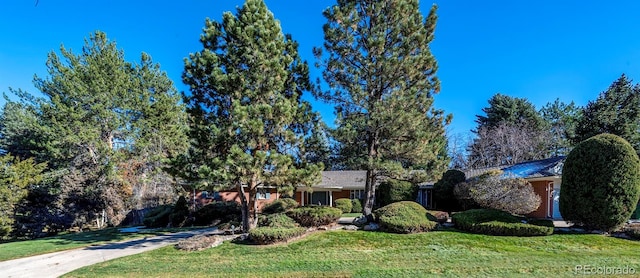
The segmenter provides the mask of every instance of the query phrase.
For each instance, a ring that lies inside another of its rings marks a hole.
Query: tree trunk
[[[250,191],[249,198],[249,203],[251,210],[251,212],[249,222],[250,229],[257,227],[258,218],[257,213],[258,208],[257,203],[257,189],[258,183],[256,175],[253,175],[249,186]]]
[[[242,225],[242,229],[244,233],[245,233],[249,232],[250,228],[249,213],[249,205],[247,201],[244,189],[241,183],[239,181],[237,185],[237,190],[241,201]]]
[[[363,209],[363,213],[369,223],[374,221],[372,212],[375,202],[375,192],[376,186],[375,181],[376,179],[375,174],[375,170],[369,169],[366,174],[365,191],[365,196]]]
[[[365,187],[365,203],[363,206],[363,213],[369,223],[374,221],[372,211],[375,203],[375,199],[376,179],[377,172],[375,168],[375,160],[377,156],[377,152],[376,139],[378,135],[378,131],[374,132],[369,131],[367,136],[368,158],[369,164],[367,167]]]

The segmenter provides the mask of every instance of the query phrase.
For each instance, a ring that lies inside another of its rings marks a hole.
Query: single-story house
[[[559,204],[559,198],[561,182],[562,168],[565,158],[564,156],[546,159],[519,163],[515,165],[463,171],[467,179],[478,176],[490,170],[498,169],[503,171],[505,176],[522,177],[531,183],[536,193],[541,197],[542,203],[538,209],[530,214],[531,217],[560,219]],[[360,170],[353,171],[323,171],[320,183],[312,187],[299,186],[293,196],[300,205],[315,204],[332,206],[335,200],[340,198],[363,199],[365,186],[366,171]],[[194,194],[194,202],[203,205],[213,200],[232,201],[241,202],[235,189],[230,191],[213,192],[201,191]],[[425,207],[430,209],[435,207],[433,199],[433,182],[428,182],[419,185],[418,195],[416,201]],[[258,208],[260,209],[267,204],[283,197],[274,187],[265,187],[258,190]]]
[[[293,196],[298,203],[302,205],[312,204],[327,205],[333,206],[335,200],[340,198],[359,199],[363,199],[365,186],[366,171],[323,171],[320,183],[312,187],[303,186],[299,186]],[[233,201],[240,202],[240,197],[235,189],[211,192],[205,191],[194,191],[191,195],[193,203],[200,206],[205,205],[214,200],[221,201]],[[257,202],[259,211],[265,205],[283,197],[275,187],[261,187],[258,190]],[[245,193],[247,197],[249,193]]]

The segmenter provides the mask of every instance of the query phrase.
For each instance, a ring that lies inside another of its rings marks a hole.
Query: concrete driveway
[[[58,277],[79,268],[117,258],[140,253],[177,243],[179,240],[193,236],[203,234],[209,234],[215,232],[216,228],[212,228],[181,232],[146,238],[106,244],[97,246],[92,246],[23,258],[0,262],[0,277]]]

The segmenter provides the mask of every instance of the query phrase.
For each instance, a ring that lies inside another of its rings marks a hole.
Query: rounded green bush
[[[352,204],[352,208],[351,212],[354,213],[361,213],[363,210],[362,203],[360,199],[351,199]]]
[[[259,227],[253,229],[249,231],[249,237],[257,244],[263,245],[268,244],[285,241],[295,237],[303,235],[306,231],[306,229],[301,227],[289,228],[265,227]]]
[[[552,220],[535,220],[527,221],[526,218],[513,215],[507,212],[493,209],[474,209],[453,214],[452,219],[458,229],[474,233],[501,236],[539,236],[552,235],[554,228]]]
[[[436,205],[438,209],[449,211],[457,211],[461,210],[461,206],[460,206],[456,197],[454,193],[454,188],[456,184],[466,181],[466,176],[462,171],[456,170],[447,170],[443,175],[441,179],[434,184],[433,192]]]
[[[341,210],[342,210],[343,213],[350,213],[352,210],[353,205],[350,199],[340,198],[342,199],[337,199],[334,201],[335,207]]]
[[[283,213],[299,206],[296,200],[291,198],[283,198],[276,200],[266,205],[262,208],[262,213],[265,214]]]
[[[417,196],[418,188],[419,187],[409,182],[390,179],[383,182],[379,185],[377,190],[378,194],[377,201],[380,206],[385,206],[392,203],[403,201],[411,201],[416,200]]]
[[[323,206],[316,206],[312,207],[302,207],[296,208],[287,212],[287,216],[291,217],[293,219],[302,226],[307,227],[315,227],[319,226],[328,225],[334,223],[339,219],[342,214],[341,210],[336,208]]]
[[[577,145],[569,154],[564,164],[562,186],[559,203],[559,209],[564,220],[583,226],[588,229],[597,229],[607,231],[611,231],[621,226],[628,220],[635,209],[640,195],[640,160],[632,146],[625,140],[618,136],[610,134],[600,134],[586,140]]]
[[[400,202],[393,203],[378,209],[374,212],[377,222],[379,223],[382,230],[395,233],[414,233],[425,232],[431,230],[436,227],[436,222],[429,220],[427,215],[428,213],[426,209],[416,202],[408,201],[402,201]]]

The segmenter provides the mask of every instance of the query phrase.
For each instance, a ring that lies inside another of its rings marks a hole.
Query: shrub
[[[189,215],[189,211],[188,204],[185,197],[184,196],[180,196],[173,208],[173,209],[170,215],[170,220],[172,224],[172,226],[177,227],[181,227],[188,224],[186,222]]]
[[[548,220],[532,220],[526,224],[526,218],[513,215],[507,212],[491,209],[475,209],[453,214],[452,218],[455,223],[456,227],[462,230],[474,233],[502,236],[538,236],[551,235],[554,229],[552,221]]]
[[[385,206],[392,203],[403,201],[415,201],[417,197],[418,186],[406,181],[402,181],[390,179],[383,182],[378,186],[377,193],[378,193],[377,200],[380,207]]]
[[[150,228],[155,227],[167,227],[170,221],[170,216],[173,209],[171,205],[163,205],[155,208],[148,212],[145,216],[143,222],[145,226]]]
[[[314,207],[302,207],[296,208],[288,212],[287,211],[287,215],[296,221],[296,222],[305,227],[314,227],[331,224],[335,222],[339,219],[342,214],[341,210],[336,208],[323,206],[316,206]]]
[[[466,210],[470,209],[479,208],[478,204],[474,200],[471,195],[472,183],[468,182],[462,182],[455,185],[453,190],[454,194],[459,206],[462,210]]]
[[[283,213],[299,206],[295,199],[289,198],[283,198],[274,201],[268,204],[263,207],[262,212],[264,214]]]
[[[429,220],[437,222],[441,224],[445,223],[448,219],[450,214],[444,211],[441,211],[427,210],[427,217]]]
[[[283,213],[278,213],[280,214],[276,214],[262,215],[259,220],[258,226],[262,227],[283,228],[294,228],[299,226],[294,220]]]
[[[427,217],[427,210],[418,203],[410,201],[403,201],[399,202],[393,203],[378,209],[375,212],[376,219],[382,229],[389,232],[398,233],[416,233],[428,231],[432,229],[436,226],[436,222],[430,221]]]
[[[354,213],[361,213],[363,209],[361,200],[359,199],[351,199],[352,204],[352,208],[351,212]]]
[[[521,178],[513,178],[503,177],[503,171],[495,170],[466,181],[466,187],[460,189],[467,190],[463,195],[473,200],[473,202],[483,208],[488,208],[500,210],[515,214],[523,215],[535,211],[539,206],[541,202],[540,196],[535,193],[533,188],[530,183]]]
[[[466,180],[465,174],[458,170],[449,170],[445,172],[440,180],[434,184],[434,197],[437,208],[442,210],[451,211],[455,211],[462,210],[454,194],[454,188],[456,184],[463,182]]]
[[[343,198],[341,199],[337,199],[334,201],[335,207],[341,210],[342,210],[343,213],[349,213],[353,210],[352,209],[353,206],[351,201],[352,200]]]
[[[628,220],[635,209],[640,195],[640,160],[632,146],[625,140],[618,136],[610,134],[599,134],[580,143],[571,151],[566,159],[563,170],[562,191],[560,195],[559,209],[564,219],[587,228],[608,231],[614,230],[622,225]]]
[[[306,229],[301,227],[293,228],[283,228],[263,227],[259,227],[253,229],[249,231],[249,237],[256,243],[261,245],[274,243],[288,240],[295,237],[299,236],[305,233]]]
[[[239,221],[241,217],[241,209],[240,204],[232,201],[224,202],[213,202],[201,208],[194,213],[194,225],[209,225],[215,220],[220,220],[224,222],[229,221]]]

